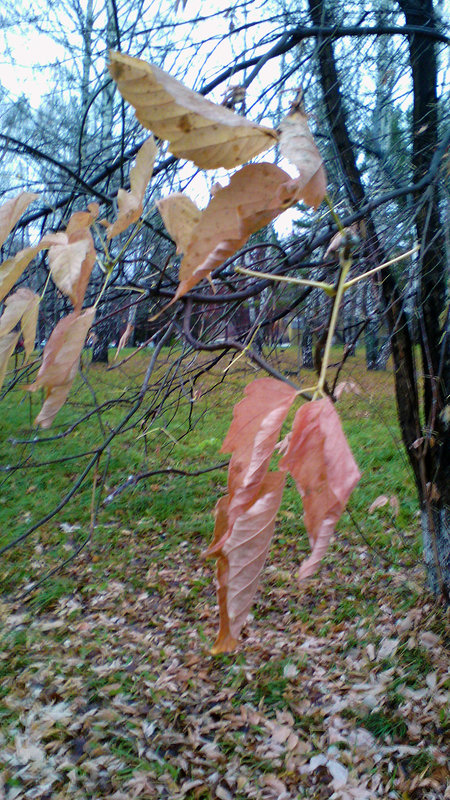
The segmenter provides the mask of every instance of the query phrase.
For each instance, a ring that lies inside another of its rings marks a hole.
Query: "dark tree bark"
[[[425,194],[421,193],[415,197],[417,212],[415,217],[417,236],[421,249],[420,319],[419,332],[424,378],[424,441],[420,446],[423,512],[422,517],[425,553],[429,568],[430,583],[435,592],[440,587],[449,598],[450,588],[450,424],[448,420],[448,398],[450,390],[450,349],[448,345],[448,316],[445,312],[447,264],[445,240],[440,218],[437,185],[430,184]],[[412,160],[414,182],[419,181],[428,171],[439,140],[439,128],[437,86],[437,63],[435,45],[428,37],[417,33],[409,36],[409,54],[412,73],[414,98],[412,140],[413,145]],[[407,24],[419,25],[423,28],[436,29],[432,0],[398,0]]]

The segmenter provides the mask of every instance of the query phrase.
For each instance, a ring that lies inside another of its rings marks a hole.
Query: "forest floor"
[[[313,800],[443,800],[450,797],[448,761],[449,723],[448,616],[427,592],[420,553],[419,521],[412,482],[399,447],[390,373],[366,373],[362,361],[353,360],[345,379],[356,383],[337,406],[363,475],[319,572],[302,585],[295,574],[309,547],[301,519],[301,503],[291,484],[281,507],[272,552],[261,581],[261,587],[235,653],[218,656],[209,654],[218,626],[212,564],[199,557],[212,535],[212,508],[226,486],[225,468],[191,479],[175,474],[158,475],[117,496],[99,515],[89,548],[23,599],[15,599],[37,577],[76,547],[89,521],[89,492],[60,517],[54,518],[3,558],[0,567],[4,592],[0,605],[0,799],[80,800],[148,798],[199,800],[296,800],[303,797]],[[217,451],[247,377],[236,370],[227,390],[208,397],[208,406],[193,433],[171,451],[165,463],[192,471],[227,459]],[[60,464],[57,473],[36,477],[18,471],[0,499],[16,521],[15,527],[4,515],[2,539],[7,539],[9,526],[19,531],[73,480],[73,473]],[[108,479],[109,491],[120,481],[113,471]],[[129,442],[126,459],[135,469]],[[11,446],[6,437],[4,459]],[[161,457],[155,444],[154,463]]]

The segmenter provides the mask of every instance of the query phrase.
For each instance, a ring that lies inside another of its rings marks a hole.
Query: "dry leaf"
[[[131,323],[127,323],[125,330],[119,340],[115,357],[116,359],[120,352],[124,347],[125,347],[134,329],[134,325]]]
[[[344,434],[339,417],[332,403],[328,398],[305,403],[296,414],[287,450],[279,464],[279,468],[289,470],[295,481],[303,500],[305,524],[312,549],[311,555],[301,566],[299,573],[299,580],[306,578],[315,572],[327,548],[335,527],[346,505],[350,495],[360,478],[360,474]]]
[[[347,392],[356,394],[357,395],[361,395],[361,391],[355,382],[351,380],[345,380],[338,383],[335,388],[333,393],[335,398],[339,399],[343,393]]]
[[[192,237],[194,229],[200,220],[202,212],[191,199],[181,193],[175,193],[157,202],[157,206],[169,235],[175,242],[177,247],[176,251],[178,254],[185,253]]]
[[[204,556],[217,556],[218,599],[220,612],[220,630],[213,652],[223,652],[233,649],[257,588],[258,579],[266,557],[284,484],[284,476],[280,473],[267,473],[269,463],[284,420],[297,394],[296,390],[287,384],[272,378],[255,379],[246,389],[244,399],[234,407],[233,420],[222,447],[222,452],[232,451],[229,467],[228,494],[216,504],[216,520],[213,540]]]
[[[309,128],[307,118],[305,114],[298,110],[285,117],[279,126],[280,134],[280,151],[282,155],[298,167],[300,174],[298,178],[293,180],[297,193],[297,200],[301,199],[308,205],[317,208],[323,200],[326,193],[326,176],[321,155],[315,144],[314,139]]]
[[[0,337],[4,336],[11,331],[20,320],[21,328],[24,340],[24,347],[27,358],[33,351],[35,342],[35,338],[39,307],[40,297],[26,287],[21,287],[14,294],[9,296],[5,302],[5,309],[0,320]]]
[[[244,245],[251,234],[265,226],[296,201],[296,189],[290,176],[274,164],[268,163],[260,163],[247,165],[231,176],[229,184],[224,187],[215,185],[214,192],[208,205],[193,228],[191,237],[186,247],[187,231],[183,233],[183,241],[176,241],[179,246],[185,246],[185,254],[180,266],[180,284],[173,301],[179,298]],[[195,216],[192,212],[191,219],[195,222]]]
[[[352,225],[344,228],[333,236],[327,249],[325,252],[324,257],[333,256],[337,258],[341,249],[345,245],[355,246],[359,241],[358,229],[357,225]]]
[[[52,278],[58,288],[70,298],[75,310],[81,309],[88,283],[96,258],[96,253],[90,227],[97,217],[99,212],[99,206],[95,202],[88,205],[88,211],[76,212],[70,218],[66,230],[53,236],[48,256]]]
[[[375,499],[369,507],[368,512],[370,514],[372,514],[375,510],[384,506],[388,504],[389,500],[389,499],[387,495],[380,495]]]
[[[46,400],[35,422],[45,428],[50,426],[57,412],[62,406],[69,392],[77,371],[81,352],[88,332],[93,323],[95,315],[95,308],[87,308],[83,313],[74,312],[60,320],[53,331],[44,349],[43,360],[34,383],[27,387],[29,391],[35,391],[41,387],[46,387]]]
[[[215,654],[232,650],[236,646],[239,634],[249,612],[258,584],[260,574],[267,556],[274,530],[276,515],[281,501],[285,478],[282,473],[275,472],[266,474],[252,503],[231,526],[227,511],[233,502],[226,497],[218,502],[216,522],[218,536],[223,543],[220,549],[214,553],[218,557],[217,570],[217,591],[220,614],[220,625],[217,639],[211,652]]]
[[[279,436],[282,425],[297,394],[296,390],[284,382],[271,378],[261,378],[254,381],[246,387],[244,399],[234,406],[232,422],[220,452],[231,452],[228,477],[228,493],[230,500],[228,515],[231,526],[243,509],[252,503],[267,472],[272,454]],[[205,554],[209,556],[215,554],[222,544],[221,538],[216,528],[213,540]]]
[[[220,167],[230,169],[249,160],[275,144],[277,137],[275,131],[258,125],[222,106],[215,104],[188,88],[159,68],[144,61],[111,51],[109,71],[124,99],[135,108],[137,118],[142,125],[152,131],[160,138],[169,141],[171,151],[175,156],[189,159],[202,169],[214,169]]]
[[[136,157],[135,165],[130,172],[130,192],[120,188],[117,195],[118,213],[116,221],[107,227],[107,240],[121,233],[140,218],[143,210],[143,202],[146,189],[153,173],[154,163],[157,153],[157,148],[154,140],[151,135],[144,143],[139,150]]]
[[[30,203],[34,201],[39,195],[34,193],[26,192],[22,192],[17,197],[6,202],[0,206],[0,247],[5,242],[8,236]]]
[[[13,256],[5,260],[0,266],[0,302],[6,296],[20,277],[28,265],[41,250],[48,249],[55,239],[60,234],[50,234],[43,237],[37,245],[25,248],[19,251]]]
[[[0,338],[0,388],[2,387],[5,377],[9,359],[13,353],[19,339],[20,332],[12,332],[5,335]]]

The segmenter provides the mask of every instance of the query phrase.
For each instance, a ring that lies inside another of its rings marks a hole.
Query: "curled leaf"
[[[299,573],[300,580],[312,575],[316,570],[327,548],[336,524],[344,510],[351,493],[359,480],[360,474],[342,429],[339,417],[332,403],[328,398],[307,402],[300,408],[295,417],[287,450],[279,465],[281,470],[289,470],[295,481],[303,500],[305,524],[312,550],[311,556],[302,564]]]
[[[40,251],[48,248],[59,234],[50,234],[43,237],[40,242],[36,245],[22,249],[13,256],[5,260],[0,266],[0,302],[8,294],[29,264]]]
[[[282,155],[298,167],[300,176],[292,181],[291,192],[296,186],[297,200],[302,199],[307,205],[317,208],[323,200],[326,193],[326,175],[321,155],[316,146],[308,124],[307,117],[302,111],[296,110],[283,119],[279,127],[280,133],[280,151]]]
[[[198,219],[194,209],[190,207],[180,239],[179,229],[172,228],[177,245],[184,248],[184,257],[180,266],[180,283],[174,300],[178,299],[243,246],[250,235],[266,225],[291,205],[297,201],[297,189],[289,175],[277,166],[271,163],[248,164],[232,175],[228,185],[223,187],[216,184],[207,208],[201,213]],[[165,218],[168,213],[170,197],[162,205]],[[179,206],[178,195],[175,195],[174,217]],[[188,236],[189,223],[192,223],[191,237]]]
[[[191,199],[181,193],[175,193],[158,201],[157,206],[163,220],[165,226],[169,234],[176,244],[178,254],[185,253],[188,247],[194,230],[201,218],[202,212]]]
[[[143,202],[146,189],[153,172],[154,163],[157,153],[157,148],[154,140],[151,135],[144,143],[138,151],[134,167],[130,170],[130,192],[120,188],[117,197],[118,213],[116,221],[107,227],[107,239],[111,239],[125,230],[140,218],[143,210]]]
[[[111,51],[109,70],[123,98],[135,108],[137,118],[142,125],[152,131],[160,138],[169,141],[170,150],[175,156],[188,159],[204,170],[222,167],[229,169],[245,162],[272,146],[277,140],[276,132],[252,122],[221,105],[217,105],[191,90],[159,68],[140,59]]]
[[[222,447],[222,452],[232,451],[229,467],[228,494],[218,502],[216,509],[216,520],[213,540],[204,555],[217,557],[218,596],[221,624],[221,628],[214,652],[222,652],[233,647],[251,604],[273,531],[275,517],[281,498],[285,477],[280,473],[268,473],[269,463],[283,423],[297,394],[296,390],[285,383],[272,378],[263,378],[253,381],[246,389],[244,399],[234,407],[233,420]]]

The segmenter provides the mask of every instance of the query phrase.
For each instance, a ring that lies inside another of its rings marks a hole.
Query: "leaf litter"
[[[341,560],[350,557],[344,546],[335,554],[333,565],[303,587],[297,583],[286,557],[280,556],[266,573],[258,618],[247,618],[241,650],[233,656],[212,657],[207,651],[215,629],[216,610],[212,589],[205,580],[200,593],[193,595],[185,578],[188,565],[192,571],[190,582],[204,578],[204,568],[185,547],[171,553],[170,561],[140,563],[133,566],[134,579],[111,580],[100,589],[94,565],[84,562],[77,592],[60,600],[53,610],[35,615],[29,606],[2,605],[3,645],[0,660],[2,683],[0,750],[0,798],[112,798],[226,798],[368,800],[384,797],[438,800],[449,797],[445,728],[448,711],[448,660],[444,648],[442,614],[429,602],[402,611],[395,590],[405,575],[394,582],[389,570],[374,577],[369,568],[349,576],[338,573]],[[339,601],[360,590],[376,611],[333,623]],[[296,614],[296,607],[306,609],[308,614]],[[410,668],[420,658],[420,669]]]

